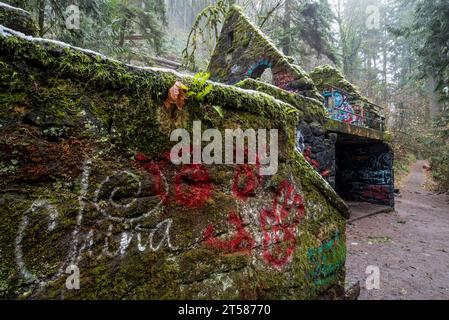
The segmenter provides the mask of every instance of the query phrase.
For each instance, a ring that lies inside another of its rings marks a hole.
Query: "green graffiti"
[[[308,259],[311,263],[313,270],[309,275],[314,281],[317,286],[322,286],[326,285],[334,280],[338,272],[344,265],[345,261],[346,249],[345,244],[340,241],[340,234],[338,230],[330,240],[325,242],[318,248],[314,248],[308,249],[307,256]]]

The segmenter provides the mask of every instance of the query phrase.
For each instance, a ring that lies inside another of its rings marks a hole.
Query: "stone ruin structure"
[[[394,190],[393,153],[388,143],[389,135],[386,131],[382,108],[375,105],[362,95],[356,87],[345,79],[338,70],[330,66],[319,67],[308,74],[279,51],[270,40],[266,38],[262,32],[249,21],[238,7],[234,7],[225,21],[220,37],[208,69],[213,80],[244,88],[266,93],[297,108],[301,114],[297,129],[297,148],[311,164],[335,189],[340,196],[347,200],[367,202],[394,207]]]
[[[351,186],[350,195],[369,191],[359,172],[369,164],[374,169],[391,165],[391,159],[379,157],[388,148],[380,131],[331,120],[313,79],[283,56],[253,27],[246,32],[247,45],[238,29],[229,30],[237,23],[242,27],[251,26],[236,6],[229,15],[217,50],[228,53],[218,69],[217,53],[209,69],[215,80],[235,84],[229,87],[212,81],[210,92],[200,100],[190,95],[177,107],[167,102],[174,87],[180,83],[191,92],[201,91],[193,78],[173,71],[126,65],[91,51],[72,47],[64,43],[35,37],[32,19],[21,10],[0,3],[0,298],[16,299],[344,299],[346,250],[345,223],[350,211],[341,197],[345,182]],[[279,129],[279,171],[273,176],[258,176],[256,167],[247,165],[173,165],[166,156],[171,148],[170,133],[177,128],[186,128],[192,133],[192,122],[201,119],[204,129]],[[272,68],[276,86],[257,81],[260,65]],[[263,62],[255,50],[253,61],[243,47],[255,49],[262,45],[265,56]],[[79,290],[67,284],[68,278],[79,271]],[[18,13],[25,18],[19,21],[7,17]],[[339,160],[348,167],[339,173]],[[365,194],[367,201],[378,197]],[[241,49],[241,63],[236,54]],[[219,49],[228,44],[229,50]]]

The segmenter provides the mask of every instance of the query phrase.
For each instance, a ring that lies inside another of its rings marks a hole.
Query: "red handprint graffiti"
[[[292,258],[296,242],[296,236],[297,228],[304,216],[304,206],[302,197],[296,191],[294,185],[285,180],[280,186],[273,203],[273,208],[270,210],[264,209],[261,214],[260,219],[263,235],[263,259],[277,269],[282,269]]]

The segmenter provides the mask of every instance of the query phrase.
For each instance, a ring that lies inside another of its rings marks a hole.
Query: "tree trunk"
[[[283,53],[287,56],[291,54],[291,39],[290,35],[291,29],[290,31],[291,23],[291,16],[292,0],[286,0],[284,6],[285,13],[284,14],[284,20],[282,24],[283,32],[284,32],[282,42]]]
[[[42,37],[44,36],[45,18],[45,0],[39,0],[38,5],[38,22],[39,32],[39,36]]]
[[[436,76],[430,76],[428,82],[428,90],[431,98],[430,113],[431,119],[434,120],[441,114],[441,108],[440,106],[438,93],[436,92],[437,86]]]

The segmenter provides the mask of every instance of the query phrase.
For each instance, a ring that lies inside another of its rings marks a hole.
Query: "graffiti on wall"
[[[20,273],[27,281],[40,283],[42,287],[49,281],[57,279],[62,275],[67,266],[79,264],[85,253],[92,257],[92,248],[97,245],[101,247],[100,255],[113,258],[119,258],[123,257],[134,239],[138,252],[143,252],[149,250],[156,252],[165,246],[170,250],[174,251],[178,248],[172,244],[171,237],[172,219],[159,220],[158,216],[162,209],[165,198],[165,191],[158,194],[159,200],[146,206],[144,210],[137,210],[139,202],[142,202],[142,180],[136,175],[128,171],[118,171],[107,177],[97,186],[92,199],[88,200],[88,193],[92,171],[93,160],[87,160],[84,165],[82,171],[81,186],[78,198],[79,207],[74,228],[70,236],[68,249],[62,265],[53,275],[47,276],[33,274],[25,263],[24,252],[22,243],[29,229],[34,229],[29,221],[37,216],[48,216],[48,231],[53,232],[60,224],[58,208],[47,200],[39,200],[34,202],[24,214],[19,226],[15,243],[15,254]],[[85,212],[88,205],[94,207],[102,216],[89,228],[84,230],[83,224],[86,220]],[[135,194],[123,203],[118,195],[124,187],[129,187],[135,190]],[[164,175],[160,172],[155,171],[156,181],[160,180],[164,189],[168,188]],[[155,222],[153,228],[143,228],[142,225],[152,218]],[[156,183],[155,189],[159,188]]]
[[[212,224],[203,231],[204,241],[208,246],[216,249],[220,249],[228,253],[234,253],[241,252],[251,254],[254,248],[262,245],[262,258],[265,263],[276,269],[281,270],[292,261],[294,250],[296,245],[298,229],[301,222],[305,215],[305,209],[302,196],[297,192],[294,184],[284,180],[280,185],[276,194],[273,200],[272,207],[263,209],[259,216],[259,223],[261,234],[248,231],[244,226],[243,220],[238,214],[233,212],[229,214],[228,220],[235,230],[235,235],[227,240],[222,240],[214,237],[215,228]],[[240,198],[241,202],[246,200]]]
[[[304,157],[315,170],[320,173],[321,176],[325,179],[329,178],[331,174],[329,169],[320,170],[320,164],[317,160],[313,159],[312,153],[312,149],[309,145],[304,152]]]
[[[327,91],[323,93],[325,100],[325,105],[329,113],[330,118],[341,122],[359,126],[366,126],[366,116],[363,109],[360,105],[352,104],[349,99],[348,95],[337,90],[332,90],[331,92]]]
[[[260,221],[263,232],[263,257],[266,262],[278,269],[282,269],[287,264],[291,261],[296,243],[298,227],[304,217],[305,212],[303,198],[295,189],[294,185],[285,180],[280,186],[276,196],[273,202],[272,208],[263,210],[260,217]]]
[[[273,59],[268,57],[263,56],[259,58],[246,69],[245,76],[250,78],[257,79],[261,77],[263,73],[266,69],[272,69],[273,74],[272,84],[281,89],[292,92],[299,92],[299,88],[295,88],[295,81],[297,80],[297,76],[286,70],[278,68],[273,69],[275,67],[275,63]]]
[[[388,205],[392,205],[394,201],[394,187],[393,156],[387,146],[381,144],[377,146],[368,147],[358,147],[346,148],[342,153],[342,157],[339,157],[339,180],[342,187],[340,191],[347,194],[346,196],[353,200],[370,202]]]
[[[352,186],[350,191],[354,196],[357,200],[366,201],[370,201],[382,203],[389,204],[391,200],[391,195],[394,191],[393,186],[389,185],[368,185],[364,183],[354,183]]]
[[[292,92],[298,93],[300,92],[299,88],[295,88],[295,83],[297,79],[297,77],[293,74],[287,71],[282,70],[282,71],[273,74],[273,81],[274,83],[277,87],[287,91]]]
[[[303,134],[299,128],[296,131],[296,150],[301,154],[303,154],[306,148],[304,135]]]
[[[262,74],[264,70],[268,68],[270,69],[273,67],[273,63],[271,58],[267,57],[262,57],[257,60],[257,61],[247,68],[245,75],[246,76],[252,78],[258,78]]]
[[[346,248],[344,242],[341,241],[339,231],[336,231],[333,237],[329,240],[323,243],[320,247],[308,249],[307,255],[308,259],[314,269],[309,275],[316,285],[321,286],[327,285],[335,280],[337,273],[345,264]]]
[[[176,251],[180,249],[174,242],[174,218],[162,218],[162,214],[170,202],[196,209],[203,207],[213,196],[214,186],[205,167],[192,165],[181,166],[169,179],[164,172],[167,160],[156,162],[139,153],[129,169],[114,171],[103,179],[98,184],[92,183],[92,176],[98,177],[99,172],[94,172],[96,158],[86,161],[82,168],[76,223],[70,233],[70,239],[64,242],[67,246],[65,256],[54,265],[61,266],[50,275],[34,274],[29,267],[24,239],[33,231],[33,219],[37,219],[46,223],[49,235],[63,225],[60,220],[60,210],[53,200],[39,200],[34,202],[24,214],[18,229],[15,244],[15,257],[21,276],[28,281],[39,283],[44,287],[48,282],[60,278],[68,266],[78,264],[87,257],[93,257],[94,252],[102,256],[121,260],[132,246],[137,253],[165,251]],[[229,212],[228,217],[228,237],[217,236],[215,226],[210,225],[204,229],[200,238],[203,245],[220,250],[224,253],[239,253],[254,254],[256,248],[262,248],[260,259],[268,266],[281,270],[292,262],[300,224],[305,215],[304,200],[294,183],[286,180],[281,182],[269,206],[262,209],[258,214],[256,228],[249,228],[248,223],[239,212]],[[235,200],[243,204],[262,186],[256,164],[254,169],[246,165],[236,166],[230,189]],[[186,178],[190,184],[185,185]]]

